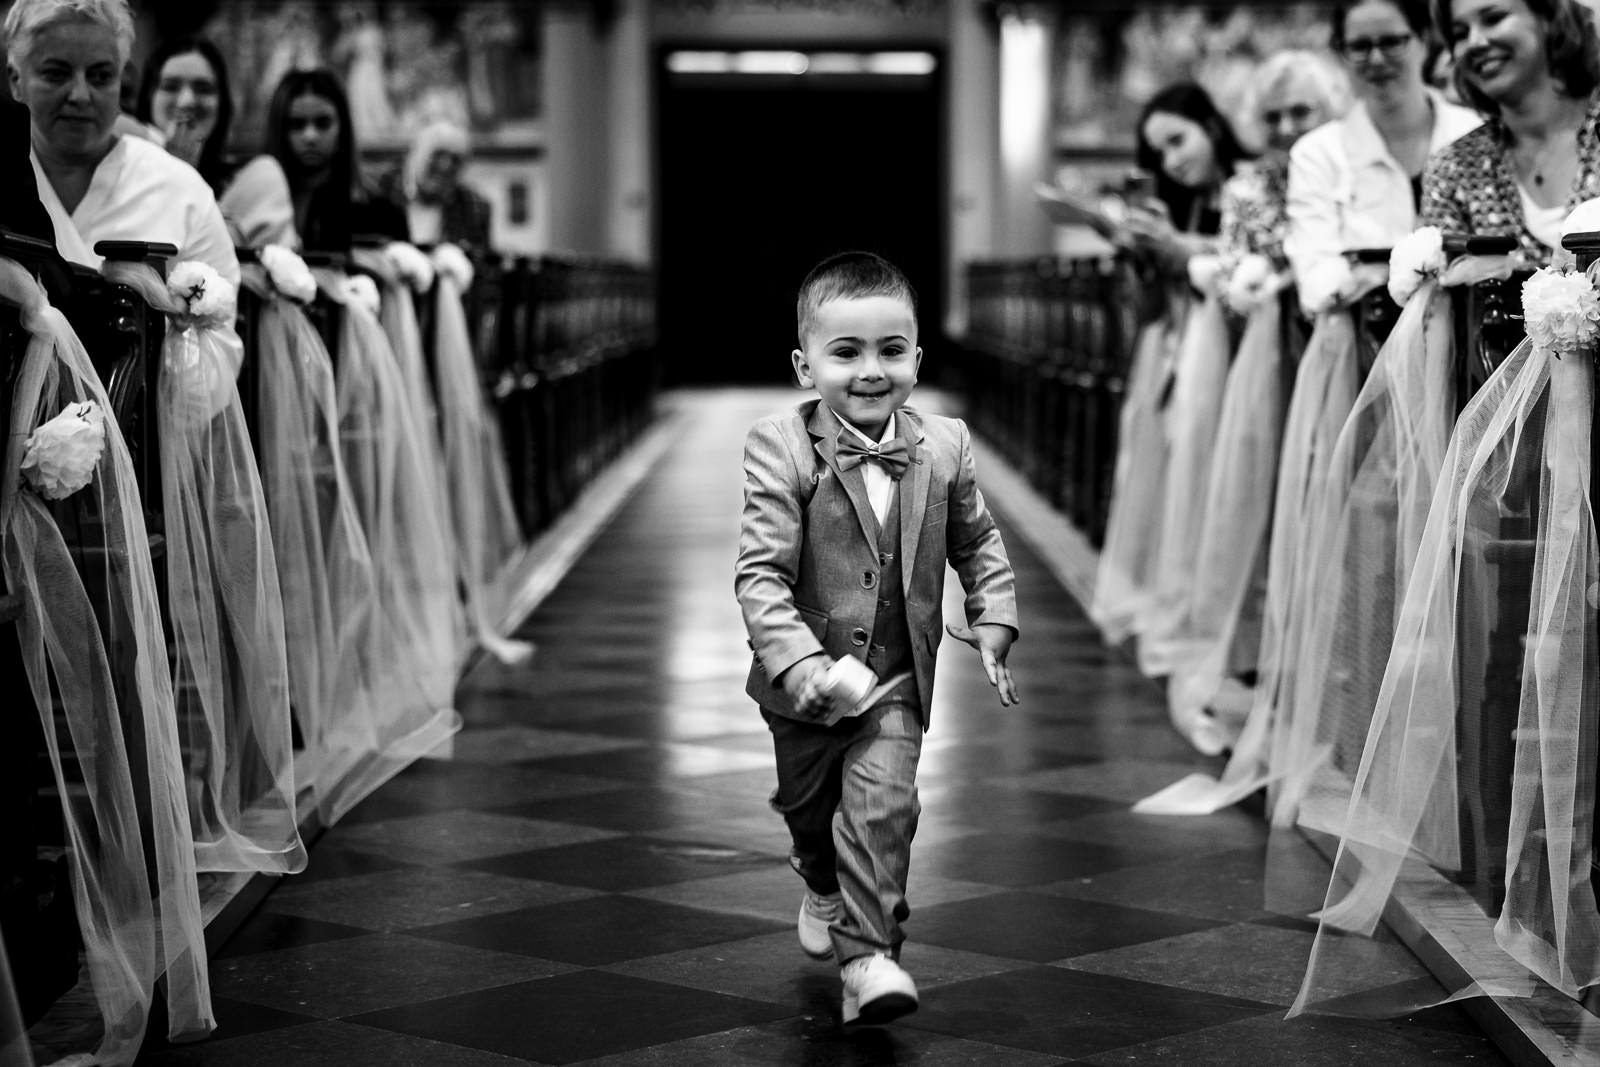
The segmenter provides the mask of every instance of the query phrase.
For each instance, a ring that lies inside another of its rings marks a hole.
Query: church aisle
[[[784,826],[765,804],[774,780],[766,727],[742,691],[749,655],[732,590],[743,432],[753,418],[803,397],[771,389],[672,393],[679,433],[664,457],[521,630],[538,652],[521,667],[482,666],[465,682],[458,703],[467,723],[451,760],[424,760],[387,785],[316,843],[307,873],[284,880],[212,964],[220,1031],[203,1045],[149,1050],[141,1064],[501,1067],[520,1064],[693,1065],[1037,1064],[1334,1065],[1502,1064],[1506,1062],[1457,1007],[1387,1023],[1281,1018],[1297,987],[1313,927],[1260,909],[1265,825],[1238,808],[1200,819],[1134,816],[1130,803],[1190,771],[1211,770],[1167,725],[1161,693],[1121,653],[1103,648],[1084,614],[1010,525],[1005,501],[991,494],[1017,574],[1024,633],[1012,656],[1024,703],[1002,710],[970,649],[947,639],[920,777],[924,816],[913,851],[906,965],[923,991],[921,1010],[893,1027],[845,1034],[838,1026],[838,970],[802,957],[792,927],[802,885],[787,867]],[[1374,959],[1404,976],[1405,959]]]

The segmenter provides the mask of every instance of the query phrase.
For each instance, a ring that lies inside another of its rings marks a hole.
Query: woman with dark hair
[[[355,236],[374,235],[400,241],[410,240],[405,212],[366,183],[359,174],[350,109],[346,93],[338,77],[326,69],[290,71],[279,84],[269,105],[267,148],[285,169],[293,196],[296,227],[307,250],[348,251]]]
[[[1485,117],[1484,125],[1433,158],[1424,181],[1423,222],[1448,231],[1517,235],[1520,258],[1530,267],[1548,262],[1559,243],[1562,222],[1577,204],[1600,193],[1600,48],[1593,12],[1578,0],[1435,0],[1435,8],[1453,54],[1456,85],[1462,97]]]
[[[1469,110],[1452,104],[1425,83],[1424,69],[1431,26],[1426,0],[1340,0],[1335,4],[1330,36],[1332,46],[1344,59],[1359,101],[1346,117],[1304,137],[1291,152],[1288,205],[1290,225],[1285,247],[1295,275],[1302,307],[1311,315],[1346,301],[1382,278],[1358,279],[1345,253],[1361,248],[1390,248],[1416,227],[1423,169],[1430,155],[1461,137],[1481,121]]]
[[[257,248],[270,244],[299,247],[288,182],[280,163],[270,155],[259,155],[242,164],[225,152],[234,114],[226,65],[219,48],[201,37],[182,37],[163,43],[149,58],[135,107],[138,118],[163,132],[167,152],[195,167],[213,190],[238,247]]]
[[[1223,184],[1251,154],[1244,149],[1230,123],[1201,86],[1188,82],[1171,85],[1153,96],[1142,110],[1137,128],[1136,163],[1156,176],[1156,201],[1130,205],[1127,226],[1136,241],[1180,265],[1196,253],[1209,250],[1220,227],[1219,195]]]

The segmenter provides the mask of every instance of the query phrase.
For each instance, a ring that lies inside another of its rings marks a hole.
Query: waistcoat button
[[[850,636],[852,644],[859,646],[865,645],[869,636],[864,628],[858,627],[852,630]]]

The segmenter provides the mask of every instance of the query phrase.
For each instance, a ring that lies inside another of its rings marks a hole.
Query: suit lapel
[[[813,439],[813,447],[846,492],[858,519],[861,530],[869,545],[876,549],[878,525],[867,495],[864,478],[859,465],[848,472],[840,470],[836,455],[838,434],[843,426],[826,405],[818,401],[808,421],[807,428]]]
[[[914,460],[900,480],[901,566],[903,588],[910,590],[913,568],[919,543],[923,514],[926,508],[931,476],[930,468],[922,445],[923,433],[920,418],[908,409],[902,408],[897,416],[899,423],[898,432],[914,451]]]

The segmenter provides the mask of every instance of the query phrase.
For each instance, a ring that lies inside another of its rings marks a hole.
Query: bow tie
[[[856,434],[843,427],[837,437],[836,458],[840,471],[849,471],[869,459],[878,461],[893,480],[899,481],[912,461],[911,449],[903,438],[896,437],[880,445],[866,443]]]

